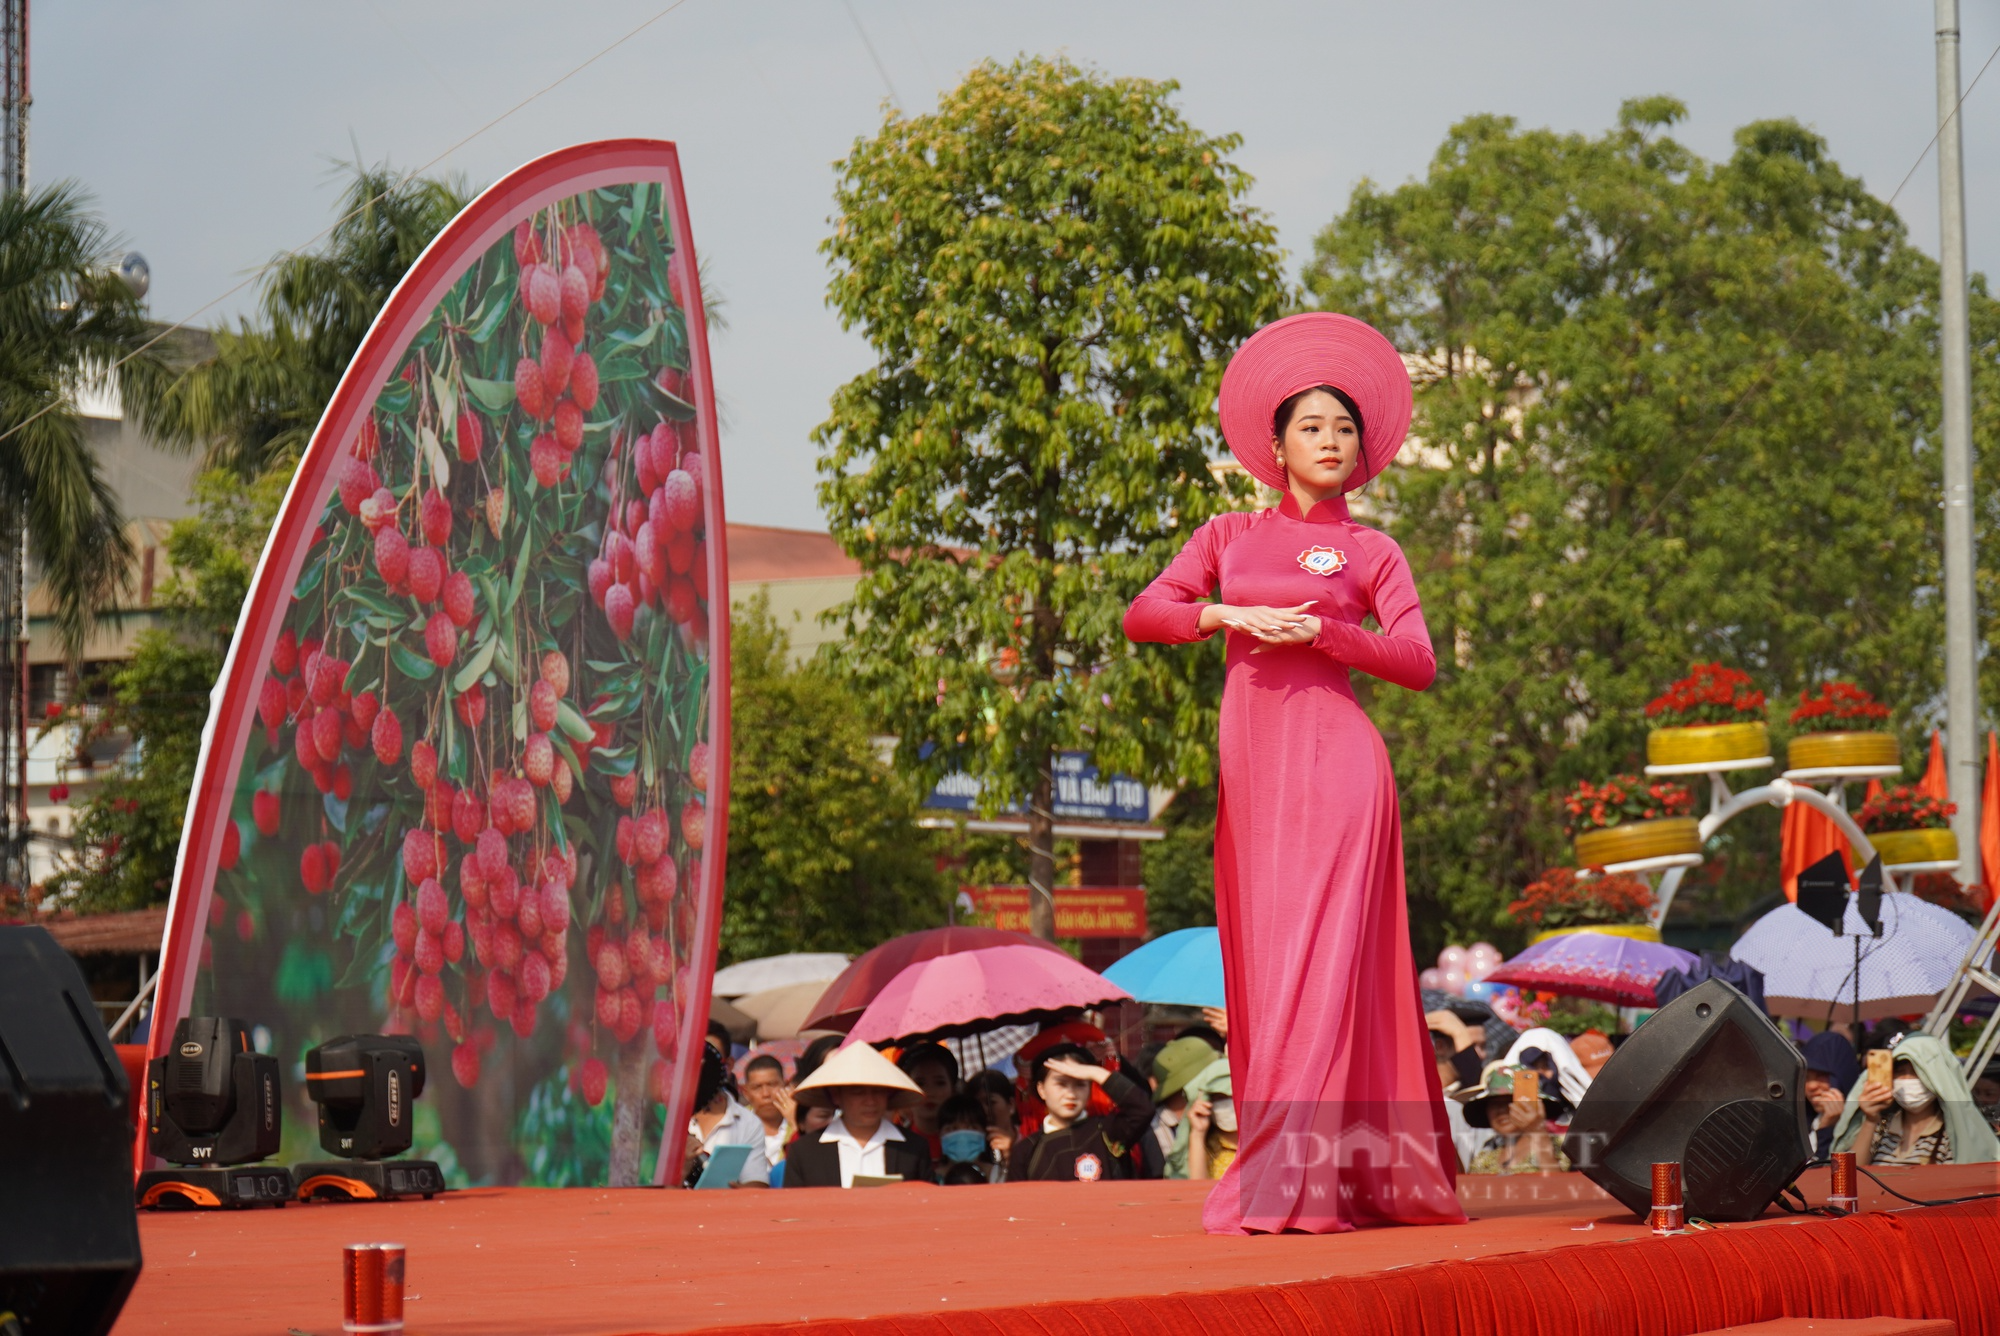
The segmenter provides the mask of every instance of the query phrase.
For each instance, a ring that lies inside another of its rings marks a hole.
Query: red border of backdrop
[[[289,598],[313,539],[320,511],[336,484],[336,466],[383,384],[441,299],[486,249],[512,231],[519,219],[563,198],[601,186],[644,180],[662,183],[670,198],[682,290],[694,295],[687,321],[699,438],[707,467],[703,490],[707,533],[726,535],[713,388],[696,256],[674,143],[625,138],[576,145],[545,155],[515,170],[475,198],[430,244],[393,291],[356,352],[304,453],[256,571],[211,707],[169,904],[148,1058],[159,1057],[190,1004],[222,839],[250,730],[257,722],[257,689],[278,637]],[[726,850],[729,765],[729,626],[726,540],[711,543],[711,587],[722,595],[710,601],[711,689],[708,849]],[[704,857],[695,934],[700,945],[691,997],[706,998],[719,936],[720,894],[726,858]],[[697,1067],[689,1064],[669,1104],[655,1182],[677,1177],[685,1142],[670,1131],[685,1122]],[[680,1019],[679,1052],[693,1052],[706,1035],[703,1009],[689,1006]],[[135,1142],[135,1163],[147,1167],[143,1119]]]

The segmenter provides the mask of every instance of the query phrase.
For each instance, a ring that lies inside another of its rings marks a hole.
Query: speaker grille
[[[1791,1107],[1776,1102],[1745,1099],[1728,1102],[1712,1110],[1694,1129],[1684,1152],[1683,1171],[1688,1214],[1708,1218],[1744,1218],[1742,1212],[1759,1212],[1771,1194],[1766,1190],[1758,1200],[1759,1188],[1772,1174],[1783,1174],[1797,1138]]]

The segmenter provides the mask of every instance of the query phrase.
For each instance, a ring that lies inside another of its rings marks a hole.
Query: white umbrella
[[[1855,934],[1860,934],[1859,1016],[1863,1021],[1927,1011],[1952,978],[1976,931],[1953,913],[1907,893],[1891,892],[1881,898],[1882,937],[1870,936],[1853,896],[1848,896],[1842,936],[1837,936],[1793,904],[1781,905],[1758,920],[1731,949],[1731,957],[1763,972],[1767,1007],[1772,1014],[1805,1018],[1821,1024],[1855,1020]]]
[[[800,952],[743,961],[716,971],[711,984],[711,994],[720,997],[738,997],[799,983],[814,982],[829,982],[840,974],[851,960],[848,956],[838,953],[806,953]]]
[[[829,981],[813,980],[765,990],[734,1000],[735,1008],[756,1021],[756,1038],[767,1041],[799,1037],[803,1025],[824,993]]]

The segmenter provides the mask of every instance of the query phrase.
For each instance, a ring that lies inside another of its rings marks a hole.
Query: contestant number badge
[[[1330,576],[1340,571],[1347,563],[1347,559],[1342,551],[1329,546],[1316,545],[1303,550],[1298,557],[1298,562],[1302,569],[1312,574]]]
[[[1085,1153],[1077,1156],[1075,1163],[1075,1175],[1078,1181],[1095,1182],[1101,1178],[1103,1171],[1102,1163],[1095,1154]]]

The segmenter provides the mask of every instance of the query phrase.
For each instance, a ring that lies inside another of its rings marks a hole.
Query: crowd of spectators
[[[1802,1044],[1813,1158],[1824,1159],[1834,1150],[1855,1150],[1859,1164],[1893,1165],[2000,1162],[2000,1060],[1969,1086],[1944,1042],[1891,1023],[1861,1040],[1862,1046],[1889,1052],[1893,1074],[1888,1082],[1866,1078],[1853,1037],[1831,1030],[1806,1037]],[[1589,1031],[1574,1042],[1548,1029],[1532,1029],[1516,1038],[1505,1054],[1490,1059],[1484,1034],[1444,1010],[1427,1015],[1454,1141],[1463,1171],[1471,1173],[1518,1173],[1570,1169],[1560,1146],[1571,1117],[1614,1047],[1607,1037]]]
[[[1227,1058],[1227,1018],[1219,1011],[1128,1058],[1099,1028],[1078,1020],[1045,1027],[999,1066],[965,1073],[951,1048],[933,1042],[883,1050],[827,1036],[806,1047],[790,1074],[774,1054],[756,1053],[743,1064],[740,1086],[728,1067],[728,1033],[712,1027],[688,1131],[688,1183],[698,1182],[719,1147],[746,1148],[730,1186],[854,1186],[916,1180],[951,1185],[1148,1178],[1215,1179],[1224,1173],[1237,1152],[1237,1119]],[[1864,1165],[2000,1161],[2000,1061],[1968,1088],[1947,1048],[1933,1037],[1882,1030],[1865,1042],[1891,1052],[1894,1073],[1888,1082],[1866,1080],[1851,1037],[1828,1031],[1804,1041],[1813,1156],[1853,1148]],[[1427,1015],[1451,1139],[1463,1173],[1500,1174],[1567,1170],[1562,1144],[1571,1117],[1614,1050],[1614,1041],[1594,1031],[1572,1040],[1546,1027],[1515,1034],[1481,1028],[1443,1009]]]

